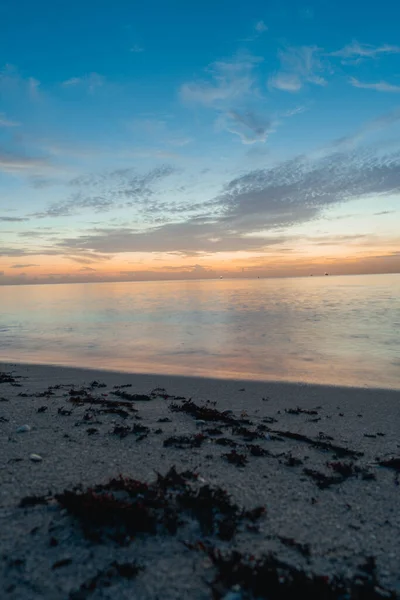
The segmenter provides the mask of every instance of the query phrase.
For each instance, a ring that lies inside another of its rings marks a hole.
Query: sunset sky
[[[302,275],[330,273],[400,272],[400,4],[390,0],[375,3],[320,0],[314,3],[219,0],[75,1],[11,0],[0,3],[0,284],[185,278]]]

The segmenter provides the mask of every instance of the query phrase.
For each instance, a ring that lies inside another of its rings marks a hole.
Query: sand
[[[374,556],[380,584],[400,595],[400,523],[398,470],[380,465],[383,461],[400,457],[400,391],[147,375],[44,366],[0,364],[0,597],[20,600],[99,598],[167,599],[224,597],[233,600],[247,597],[244,589],[218,591],[211,583],[215,578],[215,568],[206,553],[192,547],[200,541],[228,552],[233,549],[258,556],[271,552],[281,560],[310,574],[353,576],[367,557]],[[139,534],[125,546],[107,538],[97,542],[86,538],[79,521],[56,501],[53,496],[80,484],[84,488],[104,483],[120,474],[149,483],[155,481],[156,473],[165,474],[174,464],[178,471],[192,471],[198,476],[195,486],[207,485],[224,488],[236,504],[247,509],[262,505],[267,511],[254,525],[243,521],[230,541],[222,540],[214,533],[205,536],[196,520],[185,513],[176,533]],[[242,431],[227,423],[198,421],[186,412],[171,410],[171,405],[182,407],[186,400],[221,411],[231,410],[229,419],[250,421]],[[129,415],[90,411],[90,403],[73,404],[70,400],[85,396],[80,390],[101,401],[126,402]],[[113,563],[123,564],[134,560],[144,568],[133,578],[122,577]],[[224,455],[233,451],[215,440],[227,439],[246,462],[243,467],[230,462]],[[124,399],[112,392],[149,395],[154,388],[163,388],[170,397],[164,398],[165,392],[154,392],[149,401]],[[20,507],[21,499],[32,495],[47,496],[44,504]],[[171,436],[189,436],[189,444],[201,433],[200,445],[188,448],[188,440],[170,441]],[[148,429],[119,436],[116,432],[136,425]],[[253,456],[251,444],[268,452],[266,456]],[[1,373],[11,373],[10,381],[2,381]],[[16,432],[22,425],[29,425],[30,431]],[[105,387],[90,386],[94,380]],[[221,434],[206,431],[220,428]],[[341,457],[340,448],[350,453]]]

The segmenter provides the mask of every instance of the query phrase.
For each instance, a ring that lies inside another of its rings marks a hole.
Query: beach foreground
[[[131,374],[46,366],[0,364],[0,597],[20,600],[105,598],[176,599],[283,597],[340,598],[340,585],[346,586],[348,598],[386,598],[400,595],[399,427],[400,423],[400,392],[395,391]],[[342,579],[335,596],[334,575]],[[370,595],[357,595],[363,585]]]

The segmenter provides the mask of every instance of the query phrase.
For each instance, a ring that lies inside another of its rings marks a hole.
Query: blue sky
[[[232,274],[303,274],[330,266],[340,272],[397,271],[400,263],[400,37],[398,30],[400,6],[392,1],[371,5],[359,2],[193,2],[25,2],[0,4],[0,279],[3,283],[185,276],[212,276],[222,271]]]

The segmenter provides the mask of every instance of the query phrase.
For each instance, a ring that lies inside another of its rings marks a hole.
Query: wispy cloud
[[[40,266],[40,265],[32,263],[29,263],[25,264],[17,264],[10,266],[10,268],[15,269],[25,268],[36,267]]]
[[[357,88],[368,89],[374,90],[379,92],[400,93],[400,85],[394,85],[384,81],[381,81],[372,83],[362,82],[355,77],[351,77],[349,81],[352,86]]]
[[[37,172],[41,172],[46,169],[50,168],[50,164],[48,160],[44,158],[29,157],[29,156],[13,154],[2,151],[0,147],[0,171],[11,173],[19,173],[36,171]]]
[[[21,123],[14,121],[5,117],[7,116],[3,113],[0,113],[0,127],[17,127],[21,125]]]
[[[133,168],[120,169],[100,174],[89,174],[76,177],[69,182],[70,186],[79,189],[66,200],[50,204],[46,210],[34,213],[30,215],[37,218],[54,217],[64,217],[78,214],[85,211],[99,213],[125,207],[134,207],[138,210],[142,204],[146,204],[156,193],[155,186],[162,180],[176,172],[174,167],[167,165],[163,165],[144,173],[138,173]]]
[[[3,68],[0,69],[0,88],[4,93],[8,93],[18,91],[22,92],[31,100],[38,100],[40,96],[39,89],[40,85],[40,81],[33,77],[23,77],[15,66],[7,63]]]
[[[283,91],[292,92],[298,92],[308,83],[316,85],[323,86],[327,84],[326,79],[321,76],[323,68],[320,57],[321,49],[315,46],[303,46],[301,47],[293,47],[280,51],[278,54],[281,64],[281,70],[269,78],[269,86]]]
[[[400,53],[400,46],[385,44],[379,46],[375,46],[367,44],[362,44],[355,40],[353,42],[345,46],[340,50],[330,53],[330,56],[335,56],[347,59],[347,58],[354,59],[376,58],[381,55]]]
[[[94,92],[97,88],[102,87],[105,83],[105,77],[95,72],[94,72],[78,77],[73,77],[69,79],[62,82],[63,87],[69,88],[74,87],[82,87],[86,89],[90,92]]]
[[[258,20],[254,25],[253,29],[253,33],[247,37],[243,38],[242,38],[238,41],[242,42],[252,42],[256,40],[263,34],[267,31],[268,31],[268,27],[263,20]]]
[[[268,29],[268,27],[263,20],[259,20],[256,24],[255,26],[255,30],[259,33],[262,33],[267,31]]]
[[[179,93],[182,101],[189,104],[200,104],[206,106],[220,106],[227,102],[231,102],[244,97],[250,93],[255,80],[253,73],[254,67],[263,60],[259,57],[253,56],[249,54],[243,54],[230,61],[218,61],[211,64],[206,70],[208,78],[185,83],[181,87]]]
[[[331,146],[338,148],[341,147],[351,146],[362,140],[370,134],[381,130],[400,122],[400,108],[398,108],[374,119],[370,120],[365,123],[353,133],[347,136],[344,136],[333,141]]]
[[[130,52],[135,53],[140,53],[144,52],[144,48],[142,47],[138,44],[134,44],[130,49]]]
[[[256,72],[256,67],[262,62],[262,58],[248,54],[240,54],[229,61],[218,61],[209,66],[206,71],[209,76],[208,80],[197,81],[184,84],[180,90],[181,99],[187,104],[198,104],[215,111],[216,116],[215,125],[217,131],[225,130],[239,137],[242,143],[247,144],[258,142],[265,142],[273,129],[271,119],[264,115],[264,107],[261,102],[258,84],[259,78]]]
[[[0,222],[24,222],[29,220],[28,218],[22,217],[14,217],[4,216],[0,216]]]
[[[241,140],[244,144],[252,144],[256,142],[265,142],[270,134],[273,130],[273,126],[272,121],[264,118],[253,111],[240,112],[235,110],[231,110],[219,118],[219,125],[228,131],[239,136]]]

